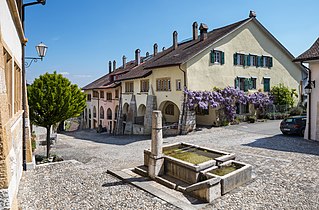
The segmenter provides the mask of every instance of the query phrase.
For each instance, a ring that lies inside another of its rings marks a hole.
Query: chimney
[[[112,71],[112,63],[113,62],[109,61],[109,73],[113,72]]]
[[[122,58],[123,64],[123,69],[126,68],[126,58],[124,54]]]
[[[199,29],[200,31],[200,40],[203,41],[207,39],[207,35],[208,27],[206,24],[202,23],[201,24]]]
[[[249,14],[250,19],[251,18],[255,18],[256,16],[256,12],[251,10]]]
[[[148,52],[146,52],[146,57],[149,57],[150,55],[150,53]]]
[[[197,40],[198,38],[198,26],[197,22],[194,22],[192,26],[193,30],[193,40]]]
[[[178,45],[177,39],[177,35],[178,35],[177,31],[174,31],[173,34],[173,45],[174,49],[177,49]]]
[[[162,50],[163,52],[165,49],[165,47],[163,47]]]
[[[141,64],[140,63],[140,49],[136,49],[135,54],[135,60],[137,65]]]
[[[117,70],[116,69],[116,62],[117,61],[113,60],[113,71]]]
[[[156,56],[158,52],[158,46],[156,42],[153,47],[154,50],[153,55]]]

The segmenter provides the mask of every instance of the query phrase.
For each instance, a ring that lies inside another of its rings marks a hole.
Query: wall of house
[[[22,103],[21,80],[21,67],[22,57],[21,44],[18,31],[11,15],[10,9],[14,13],[11,7],[8,6],[8,3],[15,4],[12,0],[0,1],[0,209],[17,209],[17,194],[20,181],[22,174],[22,115],[23,113],[21,103]],[[27,160],[29,162],[32,156],[31,148],[27,147]],[[27,146],[30,145],[30,134],[28,129],[26,135]],[[10,80],[6,80],[10,74],[12,75]],[[12,96],[9,101],[9,92]],[[27,126],[29,124],[27,118]],[[6,51],[6,57],[4,54]],[[5,59],[5,57],[10,59]]]
[[[316,87],[312,89],[311,98],[311,112],[310,110],[311,116],[311,139],[314,140],[319,140],[319,112],[318,114],[319,108],[319,88],[317,84],[316,83]],[[311,70],[311,80],[316,82],[319,81],[319,61],[312,61],[314,62],[309,62],[309,67]],[[308,123],[305,132],[305,138],[307,139],[308,137]],[[308,113],[308,120],[309,118],[309,112]],[[309,105],[309,103],[307,103],[308,107]],[[308,108],[309,111],[309,107]]]
[[[296,64],[292,62],[292,58],[289,56],[262,31],[259,26],[252,21],[250,22],[223,39],[219,41],[212,46],[208,48],[187,63],[187,84],[189,89],[194,90],[211,90],[215,87],[219,87],[234,86],[234,77],[241,76],[248,78],[253,77],[257,77],[257,89],[263,90],[263,77],[270,77],[270,85],[273,86],[282,83],[292,88],[299,90],[299,83],[302,78],[302,72],[300,67]],[[273,59],[273,67],[269,69],[264,67],[246,67],[234,65],[233,56],[235,52],[239,53],[271,56]],[[210,51],[214,49],[222,51],[225,53],[225,65],[215,64],[210,63]]]

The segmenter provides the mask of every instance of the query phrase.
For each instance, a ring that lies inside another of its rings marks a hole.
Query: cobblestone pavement
[[[143,150],[150,147],[150,137],[138,136],[110,136],[106,134],[98,134],[93,131],[80,131],[59,135],[58,143],[52,148],[52,153],[58,154],[69,160],[74,159],[75,161],[37,167],[36,170],[26,172],[20,185],[19,196],[23,209],[174,209],[175,207],[129,185],[123,183],[105,173],[107,169],[121,169],[128,168],[143,164]],[[299,137],[281,135],[279,129],[279,121],[269,121],[264,123],[254,124],[242,124],[235,126],[207,129],[184,136],[169,137],[164,139],[164,143],[170,143],[182,141],[236,153],[236,159],[253,165],[253,180],[221,197],[205,207],[205,209],[319,209],[319,143],[305,140]],[[44,153],[46,148],[39,148],[37,153]]]

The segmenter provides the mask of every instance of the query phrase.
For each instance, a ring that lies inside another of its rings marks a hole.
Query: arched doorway
[[[130,104],[126,103],[123,105],[123,121],[126,121],[129,109],[129,105]]]
[[[178,123],[180,114],[180,111],[177,105],[174,103],[170,101],[165,101],[160,104],[159,109],[161,110],[163,118],[163,123],[164,125],[167,124],[169,125],[170,124]]]
[[[137,116],[144,116],[146,111],[146,106],[143,104],[141,104],[138,109],[137,114]]]
[[[96,115],[96,107],[94,105],[93,110],[93,118],[94,118],[98,117]]]

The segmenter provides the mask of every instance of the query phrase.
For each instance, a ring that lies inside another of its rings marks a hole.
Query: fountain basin
[[[222,195],[223,195],[237,187],[245,183],[251,179],[252,170],[252,166],[249,164],[233,160],[231,160],[223,163],[218,166],[214,166],[206,169],[201,173],[205,174],[208,179],[213,178],[220,178],[221,182],[221,191]]]

